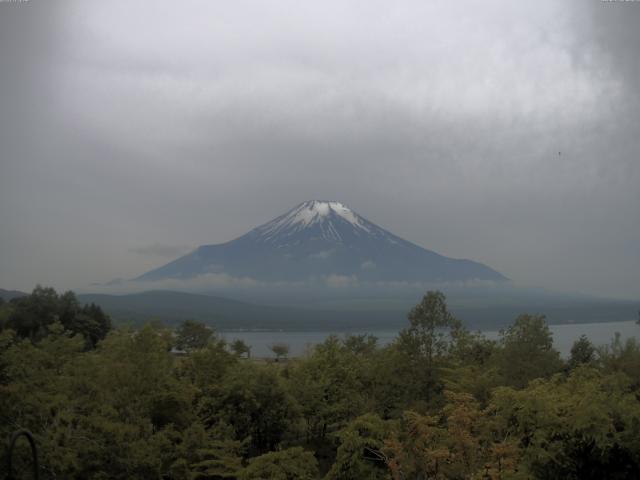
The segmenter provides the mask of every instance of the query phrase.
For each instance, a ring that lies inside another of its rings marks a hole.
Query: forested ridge
[[[174,330],[152,321],[140,329],[113,328],[108,315],[97,305],[81,305],[72,292],[61,294],[38,286],[30,296],[0,303],[0,436],[4,439],[21,427],[32,431],[37,442],[43,479],[213,479],[264,480],[313,479],[640,479],[640,345],[634,338],[623,342],[616,335],[606,347],[595,347],[584,337],[577,339],[567,360],[554,351],[551,335],[543,316],[522,314],[494,341],[467,330],[448,310],[443,293],[430,291],[408,314],[408,324],[391,345],[380,347],[372,335],[330,337],[302,357],[277,361],[252,358],[248,347],[239,340],[228,345],[203,324],[187,320]],[[28,447],[21,443],[15,453],[14,465],[19,478],[31,478]],[[7,464],[4,447],[0,454],[1,470]]]

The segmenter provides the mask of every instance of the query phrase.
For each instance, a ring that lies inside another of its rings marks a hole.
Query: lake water
[[[240,331],[236,332],[219,332],[228,342],[239,338],[252,347],[252,356],[259,357],[273,357],[269,346],[275,343],[287,343],[290,348],[290,356],[300,356],[310,347],[315,344],[321,343],[332,333],[324,331]],[[640,326],[634,321],[620,322],[559,325],[549,325],[553,334],[554,346],[564,357],[568,356],[572,345],[581,335],[585,335],[596,345],[609,344],[617,331],[623,340],[632,337],[640,337]],[[368,333],[378,337],[378,345],[385,345],[391,342],[396,338],[398,330],[373,329],[368,331],[362,330],[348,332],[352,334],[359,334]],[[498,331],[485,331],[485,337],[492,339],[498,339]],[[340,336],[344,336],[345,332],[335,332]]]

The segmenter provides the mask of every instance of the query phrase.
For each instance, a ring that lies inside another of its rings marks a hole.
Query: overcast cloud
[[[84,0],[0,3],[0,288],[31,289],[37,282],[61,288],[81,288],[92,283],[137,276],[190,246],[228,241],[309,198],[335,199],[399,236],[446,255],[485,262],[519,284],[637,299],[640,289],[640,2],[562,1],[337,1],[305,2]]]

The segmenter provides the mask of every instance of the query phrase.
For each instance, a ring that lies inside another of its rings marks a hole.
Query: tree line
[[[97,306],[80,306],[74,296],[39,287],[29,296],[0,305],[0,437],[5,438],[20,427],[32,430],[40,450],[41,478],[124,479],[227,479],[247,480],[340,479],[573,479],[640,478],[640,346],[634,338],[624,342],[616,335],[609,345],[597,348],[585,337],[578,338],[565,361],[553,347],[551,334],[543,316],[521,315],[493,341],[467,330],[449,311],[443,293],[429,291],[408,315],[408,325],[391,344],[381,347],[372,335],[331,336],[302,357],[276,363],[253,359],[243,342],[227,344],[208,326],[188,320],[174,330],[153,322],[139,329],[113,328],[109,317]],[[17,450],[16,470],[28,478],[28,449]]]

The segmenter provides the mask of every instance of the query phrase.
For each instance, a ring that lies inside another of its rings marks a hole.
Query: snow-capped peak
[[[356,226],[360,225],[357,215],[351,210],[340,202],[335,202],[312,200],[303,203],[288,213],[283,220],[287,220],[289,224],[302,224],[305,226],[321,221],[332,213],[334,213],[350,223]]]
[[[477,279],[503,281],[503,276],[483,265],[468,261],[451,259],[410,243],[367,220],[340,202],[312,200],[300,204],[274,219],[227,243],[201,246],[195,251],[138,278],[144,280],[196,278],[201,275],[222,274],[243,281],[236,285],[244,285],[244,279],[257,280],[257,285],[273,281],[276,287],[279,282],[314,285],[317,280],[332,285],[335,278],[337,286],[359,281],[408,283],[420,282],[463,281]]]
[[[256,233],[265,240],[271,240],[275,237],[284,236],[288,237],[294,234],[318,225],[318,230],[321,236],[328,240],[341,241],[342,237],[339,231],[341,227],[338,223],[345,222],[361,233],[370,233],[370,224],[341,202],[331,201],[310,200],[302,203],[285,214],[266,224],[256,229]]]

